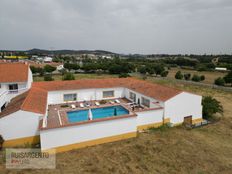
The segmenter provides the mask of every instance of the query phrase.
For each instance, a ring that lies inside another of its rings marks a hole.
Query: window
[[[129,93],[129,97],[132,101],[136,102],[136,94],[131,92]]]
[[[9,86],[9,90],[16,90],[14,91],[18,90],[18,84],[9,84],[8,88]]]
[[[114,91],[103,91],[103,98],[115,97],[114,96]]]
[[[77,94],[64,94],[64,101],[76,101],[77,99]]]
[[[149,107],[150,107],[150,100],[143,97],[142,98],[142,105]]]

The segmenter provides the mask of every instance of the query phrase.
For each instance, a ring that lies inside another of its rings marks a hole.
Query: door
[[[192,125],[192,116],[186,116],[188,117],[184,117],[184,124],[187,125]]]

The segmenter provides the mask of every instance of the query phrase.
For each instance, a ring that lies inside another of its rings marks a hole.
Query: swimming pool
[[[93,120],[96,119],[104,118],[109,117],[115,116],[128,115],[129,113],[129,111],[123,107],[119,105],[120,106],[114,106],[98,108],[91,109],[93,117]],[[67,112],[68,121],[72,123],[77,122],[87,121],[88,119],[88,114],[89,110],[88,109],[86,110],[80,110]]]

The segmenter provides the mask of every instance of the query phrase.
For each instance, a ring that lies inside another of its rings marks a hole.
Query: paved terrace
[[[64,127],[68,126],[84,124],[101,121],[114,119],[125,118],[135,116],[137,116],[135,112],[139,112],[153,110],[162,109],[164,109],[160,106],[158,104],[156,108],[150,108],[139,106],[131,107],[133,106],[131,101],[125,98],[119,98],[121,99],[116,99],[120,101],[120,103],[116,103],[115,100],[104,100],[106,104],[101,104],[98,106],[94,103],[98,102],[101,103],[101,101],[96,101],[76,102],[71,102],[59,104],[51,105],[48,106],[47,126],[43,128],[42,125],[42,121],[41,119],[40,125],[40,129],[42,130],[54,128]],[[110,106],[118,106],[116,105],[120,105],[129,110],[129,115],[125,115],[113,117],[104,118],[74,123],[71,123],[68,121],[67,114],[65,114],[69,111],[82,110],[98,108]],[[87,102],[90,106],[80,107],[81,102],[85,105]],[[71,105],[75,105],[76,108],[72,108]]]

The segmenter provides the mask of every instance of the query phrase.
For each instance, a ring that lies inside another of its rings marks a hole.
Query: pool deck
[[[124,118],[137,116],[135,112],[140,112],[152,110],[163,109],[162,107],[153,108],[139,107],[140,106],[134,107],[134,108],[130,106],[131,101],[125,98],[119,98],[121,99],[116,99],[120,101],[120,103],[113,102],[116,100],[103,100],[107,102],[98,106],[94,103],[97,102],[101,103],[101,101],[97,101],[77,102],[69,102],[60,104],[50,105],[48,107],[48,112],[47,123],[46,127],[42,127],[42,119],[40,122],[40,130],[44,130],[49,129],[70,126],[85,124],[102,121],[104,121],[116,119],[120,119]],[[118,106],[116,105],[121,105],[129,111],[129,114],[115,117],[110,117],[92,120],[85,121],[81,122],[71,123],[68,120],[67,116],[67,112],[72,111],[78,110],[82,110],[98,108],[113,106]],[[88,103],[89,105],[90,106],[80,107],[81,103]],[[75,108],[70,107],[74,104]]]

